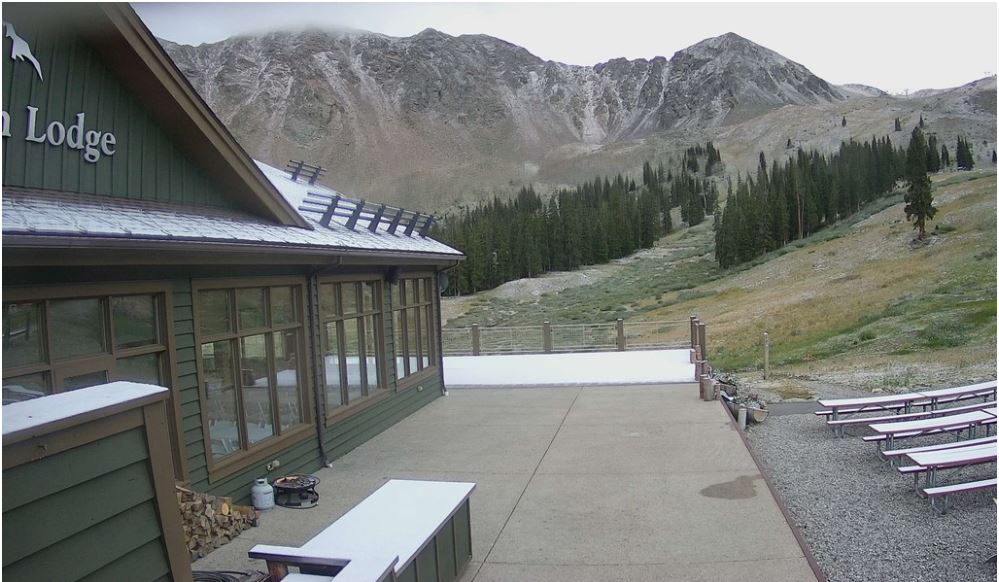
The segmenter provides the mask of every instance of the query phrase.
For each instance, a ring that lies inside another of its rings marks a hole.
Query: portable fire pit
[[[320,481],[315,475],[289,475],[277,478],[273,482],[275,504],[283,507],[296,508],[310,508],[318,505],[319,495],[315,488]]]

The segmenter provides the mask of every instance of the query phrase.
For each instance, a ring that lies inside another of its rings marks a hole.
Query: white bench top
[[[878,396],[837,399],[821,399],[817,402],[824,407],[831,408],[862,406],[868,405],[873,406],[889,404],[902,404],[922,399],[932,399],[970,394],[996,389],[997,381],[990,381],[977,384],[926,391]]]
[[[970,464],[997,458],[997,447],[995,443],[987,444],[961,448],[917,453],[910,453],[906,455],[914,464],[924,467],[938,467],[942,466]]]
[[[979,481],[955,484],[930,488],[924,489],[924,493],[931,496],[942,495],[970,490],[982,489],[991,487],[995,487],[997,483],[996,478]]]
[[[916,453],[955,449],[997,442],[997,436],[985,437],[961,441],[957,441],[902,449],[896,449],[882,450],[881,454],[886,457],[904,455],[911,453]]]
[[[890,423],[875,423],[870,425],[871,429],[880,434],[893,434],[914,431],[923,431],[941,428],[947,428],[965,424],[972,424],[995,418],[994,412],[974,411],[961,414],[917,420]]]
[[[948,388],[921,392],[922,395],[931,398],[935,398],[961,395],[987,391],[996,389],[997,385],[997,381],[990,381],[972,385]]]
[[[265,554],[278,556],[282,554],[299,557],[311,556],[334,562],[347,564],[335,578],[335,582],[370,582],[383,579],[392,567],[398,575],[410,564],[420,550],[459,509],[475,488],[475,483],[404,480],[390,480],[328,527],[299,548],[287,548],[257,545],[249,551],[252,558]]]
[[[824,407],[829,408],[851,407],[858,406],[873,406],[891,404],[901,404],[918,400],[924,398],[924,395],[920,393],[906,393],[904,394],[895,394],[879,396],[838,399],[821,399],[817,402]]]

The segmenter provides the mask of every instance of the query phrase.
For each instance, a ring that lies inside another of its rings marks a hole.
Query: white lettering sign
[[[96,163],[104,156],[113,156],[116,152],[117,141],[113,133],[86,128],[86,114],[82,112],[76,114],[73,121],[67,125],[59,121],[53,121],[47,124],[39,121],[39,108],[29,105],[26,107],[27,119],[25,141],[37,143],[46,143],[52,146],[64,146],[81,152],[82,159],[90,163]],[[10,137],[10,114],[4,110],[2,114],[2,134],[4,138]]]

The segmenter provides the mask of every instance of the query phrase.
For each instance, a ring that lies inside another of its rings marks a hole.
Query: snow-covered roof
[[[3,192],[3,234],[60,237],[137,239],[148,241],[188,241],[254,245],[283,246],[308,250],[357,251],[412,253],[459,258],[463,253],[430,237],[414,232],[408,235],[402,230],[389,233],[386,225],[381,225],[373,232],[364,227],[346,228],[344,218],[336,216],[325,226],[319,214],[299,209],[310,191],[326,195],[337,194],[327,188],[291,181],[287,173],[258,162],[266,176],[313,229],[279,225],[251,215],[228,210],[176,205],[112,197],[7,188]]]
[[[107,384],[65,392],[24,401],[6,404],[2,407],[3,435],[5,440],[14,435],[31,436],[30,431],[37,431],[48,425],[84,415],[112,409],[119,410],[130,402],[137,402],[136,406],[159,394],[166,398],[167,389],[163,387],[132,382],[119,381]]]

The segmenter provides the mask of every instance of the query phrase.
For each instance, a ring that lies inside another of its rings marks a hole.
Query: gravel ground
[[[996,553],[997,511],[990,492],[954,496],[948,514],[940,515],[915,493],[912,477],[904,477],[879,460],[874,444],[859,440],[864,428],[849,429],[845,438],[834,437],[821,420],[810,413],[773,417],[749,430],[747,437],[808,543],[821,568],[830,581],[971,581],[996,579],[995,566],[986,560]],[[996,465],[982,465],[951,474],[956,482],[995,477]],[[931,437],[910,446],[935,443]]]

